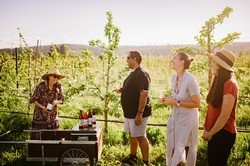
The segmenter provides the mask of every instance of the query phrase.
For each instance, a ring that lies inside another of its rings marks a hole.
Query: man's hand
[[[135,123],[136,125],[140,125],[142,122],[142,114],[144,113],[137,112],[137,114],[135,118]]]

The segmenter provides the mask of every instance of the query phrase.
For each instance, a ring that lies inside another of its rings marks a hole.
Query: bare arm
[[[42,105],[36,101],[33,103],[38,107],[45,111],[47,111],[47,109]]]
[[[198,95],[193,95],[195,96],[191,96],[191,101],[180,101],[180,106],[181,106],[189,108],[199,108],[200,106],[200,96]],[[162,99],[159,101],[167,105],[171,106],[176,105],[178,101],[172,97],[166,97]]]
[[[221,112],[213,127],[212,127],[210,131],[204,131],[204,133],[202,137],[205,140],[210,141],[212,138],[212,136],[222,129],[225,125],[229,118],[235,101],[235,97],[231,94],[227,94],[223,96],[223,100],[222,105]]]
[[[147,99],[149,92],[147,90],[143,90],[140,92],[139,105],[137,114],[135,118],[135,122],[136,124],[140,124],[142,119],[142,114],[143,116],[144,109],[147,103]]]
[[[53,100],[53,104],[52,102],[53,106],[54,106],[58,104],[62,104],[64,102],[61,100],[55,100],[54,102]]]
[[[193,101],[187,101],[189,102],[184,101],[180,101],[180,106],[186,107],[189,108],[199,108],[200,106],[200,96],[198,95],[193,95],[195,96],[191,96],[191,100]]]

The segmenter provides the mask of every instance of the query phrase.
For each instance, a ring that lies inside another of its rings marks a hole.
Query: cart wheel
[[[88,155],[87,154],[87,153],[80,149],[76,148],[73,148],[68,150],[63,153],[60,159],[60,166],[87,166],[91,165],[91,161]]]

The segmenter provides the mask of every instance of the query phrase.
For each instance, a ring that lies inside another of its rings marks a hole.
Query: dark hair
[[[214,108],[217,108],[222,104],[223,96],[224,85],[226,81],[230,79],[232,76],[232,71],[229,71],[223,68],[224,67],[219,67],[218,71],[218,75],[214,77],[212,84],[212,85],[207,96],[206,101],[207,103],[211,103]]]
[[[141,53],[138,51],[130,51],[129,53],[131,57],[132,58],[136,58],[136,60],[138,63],[139,65],[141,63],[142,59]]]
[[[189,69],[190,67],[191,62],[194,61],[194,58],[189,56],[189,54],[182,52],[178,52],[177,55],[179,55],[180,59],[185,61],[184,64],[184,69]]]

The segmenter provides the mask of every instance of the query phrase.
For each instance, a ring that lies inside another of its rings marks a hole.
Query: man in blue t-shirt
[[[137,51],[131,51],[127,58],[128,67],[133,70],[132,71],[129,76],[125,79],[123,83],[123,87],[115,90],[116,92],[121,93],[121,102],[124,114],[124,130],[130,133],[130,156],[121,162],[131,165],[137,163],[137,159],[136,155],[138,146],[138,144],[142,152],[143,162],[147,165],[149,165],[149,144],[148,140],[146,136],[146,129],[148,118],[151,114],[151,107],[149,99],[150,77],[140,66],[141,60],[142,60],[141,53]]]

